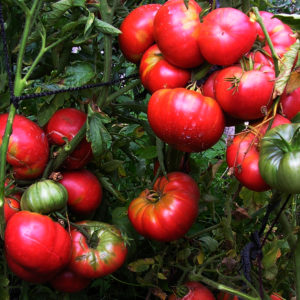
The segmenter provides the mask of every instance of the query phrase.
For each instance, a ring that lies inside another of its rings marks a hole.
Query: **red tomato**
[[[269,189],[269,187],[263,179],[259,171],[259,149],[260,139],[264,136],[266,132],[268,127],[268,122],[258,129],[259,134],[256,136],[254,133],[250,132],[241,133],[235,136],[233,140],[229,145],[226,152],[226,157],[227,163],[229,168],[232,168],[235,176],[244,186],[251,190],[258,191],[256,192],[264,191]],[[272,124],[271,128],[275,127],[281,124],[290,123],[289,120],[277,114]]]
[[[13,215],[19,211],[20,211],[20,202],[13,198],[7,197],[5,197],[4,210],[4,216],[5,222],[9,222],[8,221]],[[14,197],[18,198],[20,201],[20,195],[14,195]]]
[[[140,6],[135,9],[125,18],[120,27],[122,34],[119,35],[119,45],[122,52],[128,61],[135,63],[138,63],[142,57],[143,53],[154,43],[153,22],[155,16],[157,12],[161,6],[160,4],[148,4]]]
[[[274,65],[271,57],[266,55],[259,51],[255,51],[253,52],[249,52],[247,55],[247,57],[251,58],[254,63],[258,63],[262,65],[266,65],[274,68]]]
[[[176,297],[174,294],[168,297],[169,300],[215,300],[215,298],[211,291],[203,285],[201,283],[195,282],[188,282],[184,284],[186,285],[184,286],[188,287],[188,292],[184,297],[180,298]]]
[[[50,143],[58,145],[64,145],[65,143],[64,138],[68,139],[69,141],[73,139],[85,122],[87,117],[85,113],[74,108],[62,108],[64,109],[57,110],[50,119],[46,126],[45,130]],[[91,145],[84,138],[73,152],[69,156],[64,163],[64,166],[68,169],[72,170],[81,168],[91,159],[92,155]]]
[[[6,227],[4,239],[6,254],[10,257],[13,262],[29,272],[44,275],[57,272],[64,268],[68,263],[70,259],[71,249],[71,240],[67,231],[58,223],[53,221],[50,217],[36,213],[34,213],[27,211],[20,211],[13,215],[9,220]]]
[[[156,44],[148,49],[144,54],[141,60],[140,66],[139,70],[142,83],[146,89],[147,89],[152,93],[159,89],[168,88],[185,87],[191,77],[191,72],[172,65],[165,60],[161,52]]]
[[[89,278],[83,277],[71,271],[67,268],[57,275],[50,281],[50,285],[55,289],[62,292],[69,293],[78,292],[84,289],[89,285],[92,280]]]
[[[89,278],[98,278],[109,274],[115,271],[121,267],[126,259],[127,251],[124,241],[119,230],[115,226],[97,221],[85,221],[77,223],[77,225],[87,226],[85,228],[89,235],[97,238],[96,242],[88,242],[86,238],[82,233],[75,229],[71,229],[72,249],[72,254],[69,269],[78,275]]]
[[[272,105],[272,97],[274,82],[270,80],[269,74],[256,70],[245,71],[239,66],[232,66],[221,70],[215,79],[215,88],[216,98],[223,110],[233,117],[245,120],[252,120],[260,118],[264,116],[264,111]]]
[[[221,70],[216,70],[218,71],[214,71],[207,79],[203,85],[202,89],[203,91],[203,95],[207,97],[212,97],[210,98],[216,99],[215,93],[214,82],[216,77],[220,71]]]
[[[200,196],[198,185],[189,175],[179,172],[172,172],[167,175],[167,178],[163,176],[157,179],[152,190],[145,189],[141,194],[130,203],[128,210],[128,215],[129,219],[138,233],[148,238],[160,241],[170,241],[178,239],[184,236],[193,224],[198,214],[198,203]]]
[[[198,39],[200,31],[200,23],[199,14],[202,10],[200,6],[193,0],[188,1],[188,10],[183,0],[169,0],[160,8],[155,17],[154,22],[154,34],[156,43],[163,54],[166,60],[172,64],[182,68],[191,68],[196,67],[203,63],[203,59],[198,44]]]
[[[217,300],[239,300],[238,297],[228,293],[224,292],[220,292],[218,295]]]
[[[292,120],[299,111],[300,113],[300,87],[288,94],[286,91],[281,95],[280,99],[280,103],[282,110],[283,115],[285,115],[288,119]]]
[[[224,130],[224,118],[223,113],[218,103],[212,98],[204,96],[197,92],[181,88],[174,89],[162,89],[155,92],[151,97],[148,104],[148,119],[151,127],[156,135],[165,142],[173,146],[177,149],[184,152],[198,152],[207,149],[216,143],[220,138]]]
[[[205,16],[201,24],[199,37],[198,39],[201,52],[203,56],[209,63],[219,65],[230,65],[236,62],[245,54],[250,50],[256,39],[256,32],[255,21],[251,21],[247,15],[237,9],[229,7],[219,8],[212,11]]]
[[[42,129],[35,123],[23,116],[19,115],[15,115],[12,130],[12,135],[10,136],[7,155],[7,162],[12,165],[15,177],[18,179],[31,179],[39,177],[42,173],[48,161],[49,151],[48,141]],[[6,113],[0,115],[0,147],[2,144],[2,140],[4,133],[8,116],[8,114]]]
[[[79,170],[77,171],[72,171],[62,172],[63,178],[59,182],[67,189],[68,195],[68,206],[70,207],[71,211],[79,215],[87,216],[96,210],[99,206],[102,200],[102,187],[98,179],[94,174],[87,170]]]
[[[282,300],[283,298],[278,294],[274,293],[269,297],[273,300]]]

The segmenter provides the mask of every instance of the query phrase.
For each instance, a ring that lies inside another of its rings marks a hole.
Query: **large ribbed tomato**
[[[256,38],[256,32],[255,21],[251,21],[249,17],[241,11],[237,9],[229,7],[222,8],[218,8],[212,11],[205,16],[201,24],[200,29],[199,39],[198,39],[201,52],[203,56],[209,63],[219,65],[230,65],[236,62],[245,54],[250,50]]]
[[[289,93],[286,92],[286,91],[281,95],[280,99],[280,103],[282,110],[283,115],[285,115],[288,119],[292,120],[299,111],[300,113],[300,87]]]
[[[202,9],[196,1],[190,0],[187,3],[188,9],[183,0],[169,0],[163,4],[163,5],[158,11],[154,19],[154,34],[156,43],[166,59],[167,60],[174,65],[184,68],[191,68],[199,66],[204,61],[198,45],[198,39],[200,31],[200,22],[199,15]]]
[[[39,279],[39,275],[43,278],[48,278],[48,275],[57,273],[67,265],[70,259],[71,251],[71,241],[70,236],[66,230],[58,223],[53,221],[50,217],[36,213],[25,211],[20,211],[13,215],[9,220],[6,227],[4,239],[6,255],[11,259],[12,271],[16,269],[17,275],[26,280],[34,281]],[[30,273],[34,274],[30,278]]]
[[[142,83],[146,89],[153,93],[157,90],[163,88],[170,88],[185,87],[191,77],[191,71],[177,67],[172,65],[165,60],[159,48],[155,44],[148,49],[144,54],[141,60],[140,66],[139,70]]]
[[[88,116],[83,112],[74,108],[62,108],[64,109],[57,110],[52,116],[46,126],[45,130],[50,143],[58,145],[65,145],[65,139],[69,140],[69,141],[73,139],[85,122]],[[69,156],[64,163],[64,166],[68,169],[80,169],[91,159],[92,153],[91,145],[84,138],[79,144],[76,148]]]
[[[154,18],[158,10],[162,6],[159,4],[145,4],[147,5],[142,5],[131,11],[129,15],[125,18],[120,27],[120,29],[122,32],[119,36],[119,42],[120,48],[126,59],[134,63],[138,63],[140,60],[144,52],[154,43],[154,39],[153,24]]]
[[[254,70],[244,71],[241,66],[230,66],[220,71],[216,77],[214,84],[216,99],[221,106],[223,110],[233,117],[245,120],[254,120],[263,117],[266,110],[272,103],[272,96],[274,84],[269,75],[259,70]]]
[[[163,176],[157,179],[152,190],[147,189],[141,192],[141,194],[130,203],[128,210],[128,215],[129,219],[138,233],[148,238],[160,241],[170,241],[178,239],[184,236],[193,224],[198,214],[198,203],[200,196],[198,185],[188,174],[178,172],[167,173],[167,178]]]
[[[122,266],[126,258],[127,250],[125,243],[118,228],[112,225],[96,221],[84,221],[82,222],[78,222],[77,225],[83,226],[86,231],[92,238],[88,241],[84,235],[76,229],[71,229],[72,249],[72,253],[70,262],[68,268],[75,273],[81,276],[89,278],[98,278],[109,274],[115,271]]]
[[[176,88],[174,89],[162,89],[155,92],[151,97],[148,104],[148,119],[151,127],[156,135],[165,142],[184,152],[199,152],[213,146],[220,138],[224,130],[224,118],[223,113],[218,103],[212,98],[204,96],[200,93],[182,88]]]
[[[67,203],[72,212],[80,216],[86,216],[92,213],[97,209],[100,204],[102,200],[102,188],[101,184],[97,178],[94,174],[87,170],[79,170],[77,171],[68,171],[62,172],[62,178],[59,182],[66,188],[68,195],[68,199]]]
[[[12,165],[15,177],[19,179],[31,179],[36,178],[41,175],[47,163],[49,154],[49,148],[46,136],[41,128],[37,124],[23,116],[19,115],[15,115],[12,128],[12,135],[10,136],[7,154],[7,162]],[[0,115],[0,146],[1,146],[8,116],[7,113]]]

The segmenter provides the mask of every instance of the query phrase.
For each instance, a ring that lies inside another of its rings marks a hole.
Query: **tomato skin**
[[[70,237],[66,230],[58,223],[53,221],[50,217],[36,213],[25,211],[20,211],[13,215],[9,220],[7,224],[4,237],[5,249],[7,255],[12,259],[14,263],[31,272],[43,275],[58,272],[67,265],[70,259],[71,249],[71,242]]]
[[[174,89],[162,89],[155,92],[151,97],[148,104],[148,119],[151,127],[157,136],[164,141],[179,150],[185,152],[198,152],[207,149],[216,143],[222,135],[225,126],[223,113],[217,102],[212,98],[203,96],[200,93],[182,88]]]
[[[183,69],[177,67],[172,65],[165,60],[156,44],[150,47],[144,54],[141,60],[140,66],[139,70],[142,83],[146,89],[147,89],[152,93],[159,89],[166,88],[170,88],[185,87],[191,77],[191,72],[187,70]]]
[[[119,36],[119,45],[122,52],[128,61],[132,62],[137,64],[141,59],[143,54],[154,42],[154,33],[153,24],[154,18],[157,12],[161,6],[160,4],[147,4],[138,7],[132,11],[130,13],[123,21],[119,29],[123,32]]]
[[[101,203],[103,193],[101,184],[97,178],[94,174],[87,170],[79,170],[77,171],[66,171],[61,173],[63,178],[59,181],[66,189],[68,194],[68,198],[67,202],[69,207],[74,214],[86,216],[92,213],[98,208]]]
[[[64,137],[68,140],[72,140],[86,121],[87,115],[83,112],[74,108],[64,108],[56,111],[52,116],[47,124],[45,128],[46,133],[50,143],[53,144],[60,145],[60,146],[65,144]],[[86,141],[86,139],[83,139],[76,148],[69,156],[64,163],[64,167],[70,170],[77,169],[81,168],[88,163],[92,156],[91,144]]]
[[[300,87],[288,94],[286,91],[281,95],[280,100],[280,104],[282,109],[282,113],[289,119],[292,120],[300,110]]]
[[[49,155],[49,147],[47,139],[42,129],[37,124],[23,116],[19,115],[15,115],[12,128],[12,135],[10,136],[7,155],[7,162],[12,165],[15,178],[20,179],[33,179],[39,177],[42,173],[48,161]],[[1,146],[8,116],[8,114],[6,113],[0,115],[0,146]]]
[[[92,280],[89,278],[83,277],[71,271],[67,268],[62,271],[62,272],[58,274],[50,281],[50,285],[56,290],[67,293],[71,293],[78,292],[84,289],[89,285]]]
[[[218,8],[208,13],[204,18],[200,28],[200,32],[198,40],[200,49],[203,56],[210,64],[223,65],[225,66],[230,65],[236,62],[245,54],[250,50],[256,39],[256,29],[255,22],[250,20],[248,16],[239,10],[231,7],[226,7],[222,8]]]
[[[196,282],[188,282],[184,284],[189,290],[187,294],[182,298],[179,298],[174,295],[175,294],[169,296],[168,299],[171,300],[215,300],[215,298],[211,291],[206,287],[200,283]]]
[[[183,237],[193,224],[198,214],[198,203],[200,196],[198,185],[189,175],[181,172],[172,172],[167,174],[168,180],[163,176],[158,178],[155,183],[152,192],[147,189],[141,192],[141,194],[130,203],[128,210],[128,215],[129,219],[138,233],[148,238],[165,242],[175,240]]]
[[[282,124],[268,131],[262,140],[261,144],[259,164],[260,173],[264,179],[270,186],[275,188],[279,191],[296,194],[300,192],[300,175],[299,171],[300,167],[300,150],[298,145],[292,145],[292,138],[296,131],[299,131],[300,123],[295,123],[293,124]],[[279,145],[283,138],[289,146],[286,146],[282,149]]]
[[[233,295],[229,293],[224,292],[220,292],[218,295],[217,300],[238,300],[238,297]]]
[[[232,66],[221,70],[215,79],[215,88],[216,98],[223,110],[233,117],[245,120],[252,120],[260,118],[264,116],[263,108],[269,108],[272,103],[272,97],[274,82],[270,80],[269,75],[258,70],[243,71],[240,66]],[[234,78],[238,82],[236,87],[233,82],[228,81],[228,78]]]
[[[20,202],[15,199],[9,197],[5,197],[4,208],[4,217],[6,224],[10,218],[16,213],[19,211],[20,211]],[[17,197],[20,199],[20,196]]]
[[[86,278],[99,278],[107,275],[115,271],[121,267],[126,259],[127,249],[119,229],[112,225],[96,221],[84,221],[75,223],[78,225],[87,225],[86,230],[90,235],[95,234],[99,239],[97,243],[94,247],[89,246],[85,236],[75,229],[71,229],[72,249],[72,253],[70,262],[68,268],[75,273]]]
[[[198,39],[200,31],[200,23],[199,14],[202,9],[194,0],[190,0],[188,4],[188,10],[182,0],[169,0],[163,4],[163,5],[158,11],[154,20],[154,34],[156,43],[167,61],[176,66],[183,68],[191,68],[199,66],[204,61],[198,45]]]

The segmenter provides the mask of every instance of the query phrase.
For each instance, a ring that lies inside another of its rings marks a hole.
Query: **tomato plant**
[[[224,129],[224,118],[222,110],[216,101],[212,98],[204,96],[197,92],[181,88],[175,89],[162,89],[155,92],[151,97],[148,104],[148,109],[147,113],[150,126],[158,137],[167,143],[184,152],[198,152],[207,149],[216,143],[220,138]]]
[[[142,235],[146,237],[161,241],[170,241],[178,239],[184,236],[196,219],[198,211],[198,204],[200,193],[196,183],[189,175],[179,172],[173,172],[164,177],[159,177],[156,181],[153,187],[153,191],[146,189],[136,198],[130,204],[128,210],[128,216],[135,229]]]
[[[91,172],[87,170],[81,170],[77,171],[68,171],[62,172],[62,178],[59,182],[65,187],[67,191],[68,197],[67,203],[72,212],[80,216],[86,216],[94,212],[99,206],[102,200],[102,187],[99,181],[95,175]]]

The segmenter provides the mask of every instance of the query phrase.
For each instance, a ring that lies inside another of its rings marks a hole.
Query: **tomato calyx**
[[[152,190],[148,190],[146,198],[149,202],[153,203],[157,203],[160,199],[162,195],[161,194],[161,193],[155,190],[154,190],[150,189]]]
[[[176,287],[175,293],[176,297],[180,298],[180,299],[185,297],[189,292],[190,290],[187,286],[183,285],[180,285]]]

